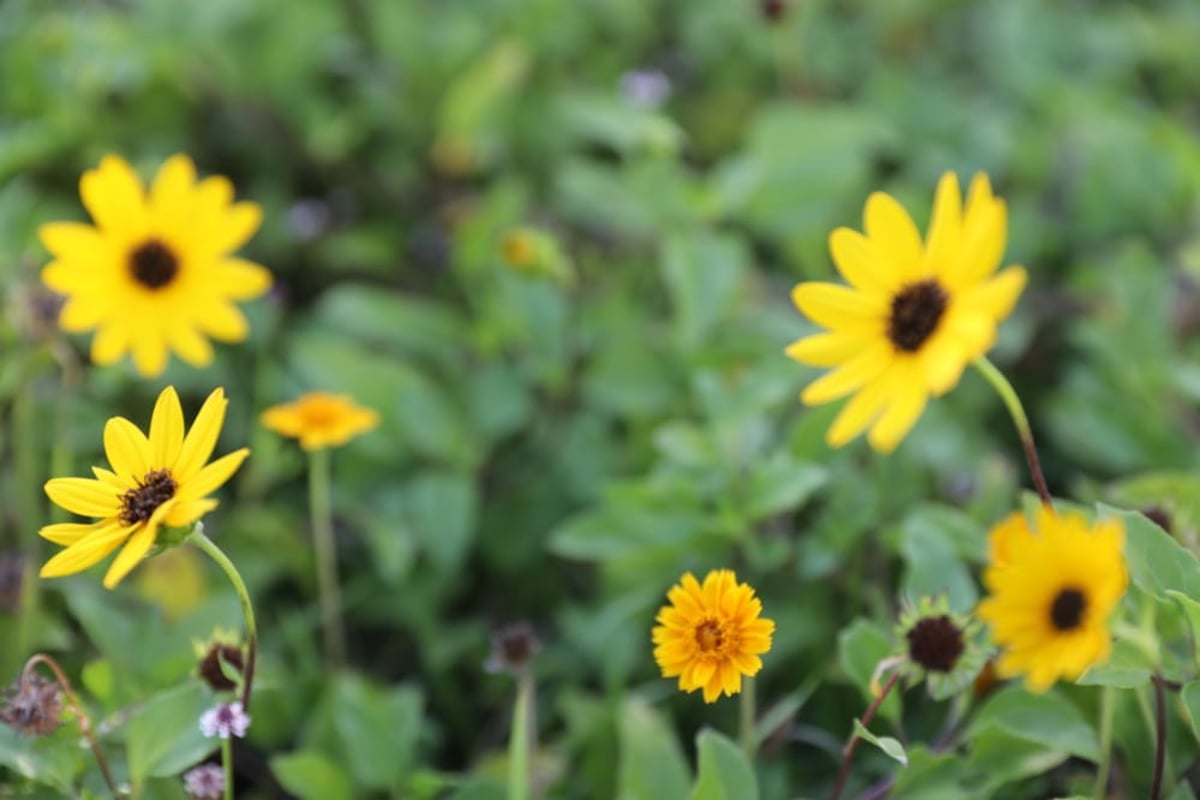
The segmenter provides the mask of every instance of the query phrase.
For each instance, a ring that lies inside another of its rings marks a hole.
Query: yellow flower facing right
[[[310,451],[345,444],[358,435],[378,427],[379,419],[377,412],[371,409],[357,406],[350,397],[322,392],[308,392],[290,404],[275,405],[262,413],[261,420],[264,426],[280,435],[298,439],[302,448]]]
[[[830,446],[841,447],[868,429],[869,444],[883,453],[893,450],[918,421],[930,397],[943,395],[956,385],[965,366],[988,351],[995,342],[997,325],[1010,314],[1027,281],[1024,268],[1013,266],[997,273],[1006,240],[1006,206],[994,196],[986,175],[975,175],[964,205],[956,175],[947,172],[938,184],[930,226],[924,243],[912,219],[893,197],[878,191],[868,198],[864,215],[865,233],[839,227],[829,238],[832,257],[847,286],[818,282],[801,283],[792,294],[797,308],[826,331],[796,341],[787,348],[787,355],[802,363],[833,369],[806,387],[800,399],[811,406],[850,397],[826,435]]]

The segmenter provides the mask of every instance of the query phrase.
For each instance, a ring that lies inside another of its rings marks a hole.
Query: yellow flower
[[[986,353],[994,343],[997,324],[1010,314],[1027,280],[1022,267],[1008,267],[995,276],[1006,242],[1006,207],[993,193],[985,175],[975,175],[964,208],[956,175],[947,172],[938,185],[931,224],[924,244],[911,218],[893,197],[877,191],[868,198],[865,210],[865,234],[841,227],[829,237],[832,259],[850,286],[814,282],[797,285],[792,296],[798,309],[827,331],[795,341],[785,352],[795,360],[814,366],[836,368],[809,385],[800,397],[808,405],[823,404],[853,394],[828,431],[827,442],[835,448],[846,444],[869,427],[869,443],[882,453],[893,450],[920,418],[929,397],[943,395],[955,386],[967,364]]]
[[[1124,529],[1120,520],[1108,519],[1089,525],[1081,514],[1070,512],[1059,515],[1047,506],[1037,512],[1037,530],[1031,530],[1023,514],[1014,514],[993,529],[990,539],[991,563],[983,577],[990,594],[977,608],[978,617],[991,625],[992,637],[1003,650],[997,665],[1000,676],[1024,675],[1029,690],[1043,692],[1061,677],[1073,680],[1108,657],[1111,647],[1107,620],[1127,589],[1128,575],[1123,551]]]
[[[166,387],[159,396],[152,417],[148,436],[123,416],[109,419],[104,430],[104,446],[111,469],[93,467],[94,478],[55,478],[46,483],[45,492],[55,504],[75,514],[98,519],[91,523],[63,523],[44,526],[38,534],[65,548],[42,566],[41,577],[58,577],[83,571],[125,544],[105,576],[103,585],[111,590],[149,551],[162,527],[189,527],[218,504],[207,496],[230,478],[250,452],[245,447],[207,464],[221,430],[228,401],[220,387],[209,395],[185,437],[184,421],[179,399],[173,387]]]
[[[302,449],[311,450],[344,444],[357,435],[375,428],[379,421],[378,414],[373,410],[356,406],[351,398],[322,392],[309,392],[292,403],[273,406],[262,413],[261,420],[264,426],[281,435],[300,439]]]
[[[739,583],[731,570],[715,570],[708,573],[702,586],[690,572],[668,592],[669,605],[661,608],[656,619],[659,624],[653,630],[654,656],[665,678],[679,677],[679,688],[688,693],[702,688],[705,702],[714,703],[721,693],[730,696],[741,691],[742,675],[754,676],[763,667],[759,655],[769,651],[775,626],[773,621],[759,618],[763,606],[749,585]]]
[[[47,223],[39,228],[39,238],[55,258],[41,273],[46,286],[68,297],[59,317],[59,325],[68,332],[96,331],[90,350],[96,364],[109,365],[131,352],[137,372],[149,378],[165,370],[169,350],[191,365],[204,366],[212,362],[213,352],[208,337],[231,343],[245,340],[249,325],[234,301],[253,299],[268,290],[273,278],[263,266],[229,255],[248,240],[261,224],[261,210],[255,203],[232,203],[233,187],[225,177],[213,176],[197,182],[194,164],[184,155],[174,155],[160,168],[147,193],[127,162],[113,155],[103,157],[98,168],[83,173],[79,193],[96,226],[70,222]]]

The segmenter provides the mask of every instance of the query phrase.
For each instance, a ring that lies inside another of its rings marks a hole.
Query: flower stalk
[[[739,737],[742,748],[748,762],[753,763],[757,749],[757,739],[755,727],[756,715],[756,702],[755,679],[748,676],[743,682],[743,689],[740,699]]]
[[[1115,695],[1113,687],[1105,685],[1102,690],[1101,696],[1099,734],[1100,738],[1100,759],[1097,770],[1097,775],[1093,795],[1096,800],[1104,800],[1107,794],[1111,764],[1113,731],[1113,718]]]
[[[830,794],[830,800],[838,800],[848,778],[850,768],[854,754],[860,740],[858,733],[853,731],[843,751],[843,755],[838,774]],[[864,727],[868,727],[880,707],[896,684],[900,676],[899,671],[893,671],[891,675],[870,704],[860,721]]]
[[[1158,800],[1161,794],[1166,752],[1167,727],[1165,693],[1165,681],[1156,674],[1151,677],[1155,696],[1155,748],[1152,781],[1149,796],[1150,800]]]
[[[222,768],[224,776],[224,800],[234,800],[233,785],[233,767],[232,744],[232,737],[221,738],[221,752]]]
[[[517,673],[517,688],[509,746],[508,800],[531,800],[531,767],[533,744],[532,712],[534,692],[534,682],[530,669],[524,668]]]
[[[319,597],[325,654],[328,665],[335,668],[341,666],[345,659],[345,637],[341,614],[342,602],[338,573],[336,548],[333,529],[329,448],[322,447],[309,451],[309,488],[310,516],[317,564]]]
[[[973,363],[976,368],[996,391],[1008,410],[1021,441],[1035,488],[1043,504],[1051,506],[1051,497],[1044,477],[1031,427],[1021,401],[1011,384],[997,368],[984,356],[980,356]]]
[[[233,586],[241,604],[246,628],[246,657],[242,680],[241,701],[243,709],[248,710],[256,662],[257,638],[256,621],[250,596],[242,577],[233,563],[217,545],[205,535],[202,523],[198,522],[186,540],[191,543],[211,558],[223,570]]]

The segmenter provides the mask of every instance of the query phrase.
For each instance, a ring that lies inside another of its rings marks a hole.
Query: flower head
[[[59,684],[27,670],[16,684],[7,691],[6,696],[0,706],[0,721],[8,725],[18,733],[35,736],[45,736],[54,731],[60,725],[63,708]]]
[[[223,769],[219,764],[204,764],[193,768],[183,775],[184,789],[193,800],[220,800],[224,797],[225,787],[225,781]]]
[[[219,628],[207,642],[194,641],[193,646],[198,662],[195,674],[213,690],[218,692],[232,690],[238,687],[245,665],[245,659],[240,638],[237,634]]]
[[[710,571],[701,585],[691,573],[685,574],[680,583],[670,589],[667,596],[670,604],[661,608],[656,618],[659,625],[653,629],[654,656],[665,678],[679,677],[679,688],[689,693],[702,688],[705,702],[712,703],[723,693],[730,697],[741,690],[742,676],[754,676],[762,667],[760,655],[769,651],[775,622],[759,617],[763,606],[750,585],[738,583],[735,574],[729,570]]]
[[[281,435],[299,439],[301,447],[306,450],[312,450],[343,445],[359,434],[374,429],[380,423],[377,411],[356,406],[350,397],[321,392],[308,392],[292,403],[277,405],[267,409],[261,416],[262,425]]]
[[[1023,514],[1015,513],[993,529],[990,539],[990,564],[983,577],[990,594],[979,606],[976,615],[990,625],[993,639],[1003,649],[996,666],[1000,677],[1023,675],[1030,691],[1044,691],[1060,678],[1074,679],[1109,656],[1111,644],[1107,620],[1127,588],[1128,574],[1123,550],[1124,528],[1118,519],[1101,520],[1090,525],[1080,513],[1068,512],[1061,515],[1046,506],[1037,511],[1037,530],[1031,530]]]
[[[109,418],[104,430],[104,446],[111,469],[93,467],[94,478],[55,478],[46,483],[45,492],[54,503],[72,513],[97,519],[90,523],[57,523],[41,528],[39,535],[67,548],[54,556],[41,568],[41,577],[57,577],[84,571],[124,545],[103,579],[104,586],[111,589],[121,581],[148,552],[164,527],[179,528],[193,524],[218,503],[207,496],[227,481],[250,453],[244,447],[207,464],[216,445],[228,403],[223,389],[217,388],[207,398],[186,435],[180,401],[173,387],[166,387],[158,397],[147,436],[125,417]]]
[[[923,597],[914,605],[908,605],[902,613],[897,631],[902,650],[900,669],[912,685],[925,679],[931,696],[935,699],[944,699],[957,693],[969,685],[984,665],[986,653],[978,644],[979,626],[977,622],[950,611],[948,601],[944,596],[936,599]]]
[[[229,703],[223,703],[204,712],[199,721],[199,727],[204,736],[209,738],[218,737],[226,740],[232,736],[244,738],[252,719],[245,711],[240,700]]]
[[[824,404],[852,394],[826,435],[830,446],[841,447],[869,428],[868,440],[877,451],[891,452],[917,422],[930,396],[943,395],[955,386],[966,365],[992,348],[998,323],[1009,315],[1026,283],[1026,273],[1022,267],[1008,267],[996,275],[1007,235],[1005,202],[993,196],[987,177],[975,175],[964,207],[957,178],[949,172],[939,182],[930,227],[924,244],[911,218],[893,197],[877,191],[868,198],[865,211],[865,234],[841,227],[829,238],[833,260],[850,287],[815,282],[798,284],[792,295],[798,309],[827,331],[796,341],[786,349],[789,357],[812,366],[837,368],[810,384],[800,397],[808,405]]]
[[[270,273],[260,265],[230,256],[260,227],[262,210],[255,203],[232,202],[233,187],[225,177],[215,176],[198,181],[192,160],[177,154],[163,163],[147,192],[127,161],[111,154],[102,159],[98,168],[85,172],[80,181],[80,195],[95,224],[59,222],[42,225],[38,235],[55,259],[41,273],[45,284],[68,298],[59,316],[59,325],[68,332],[97,331],[90,348],[93,361],[108,366],[131,352],[136,370],[147,378],[163,372],[170,351],[194,366],[210,364],[213,353],[208,337],[227,342],[243,341],[249,326],[234,302],[260,297],[273,282]]]
[[[532,627],[527,621],[520,621],[495,630],[491,637],[491,650],[484,664],[485,670],[490,673],[507,672],[515,675],[527,669],[534,656],[540,650],[540,644]]]

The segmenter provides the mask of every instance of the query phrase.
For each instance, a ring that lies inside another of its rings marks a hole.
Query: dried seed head
[[[35,736],[44,736],[50,734],[60,725],[63,706],[58,683],[44,678],[34,672],[27,672],[7,691],[5,699],[0,708],[0,720],[20,734]]]
[[[491,652],[484,666],[489,673],[503,672],[516,673],[524,670],[541,647],[530,623],[522,621],[497,629],[491,636]]]
[[[242,648],[236,645],[220,642],[213,642],[201,659],[197,667],[197,675],[215,691],[231,691],[239,685],[235,678],[240,678],[245,666]]]

